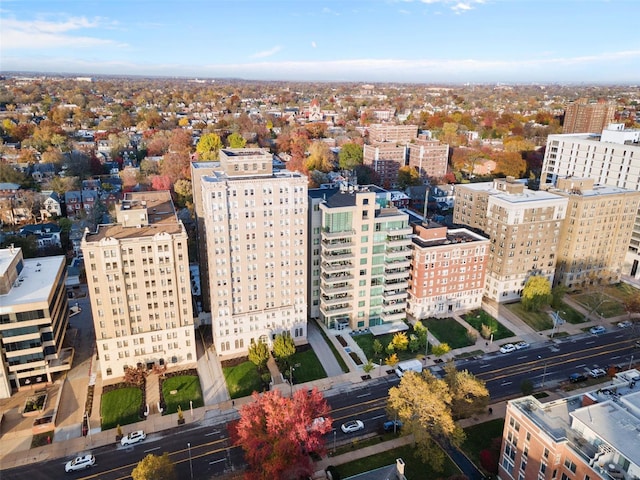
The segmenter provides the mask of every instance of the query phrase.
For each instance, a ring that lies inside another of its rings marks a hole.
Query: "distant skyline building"
[[[613,186],[625,189],[640,191],[640,129],[626,129],[623,124],[611,124],[599,134],[569,134],[549,135],[541,172],[541,186],[555,184],[558,178],[565,177],[593,178],[596,184]],[[640,208],[637,213],[635,222],[621,274],[640,279]]]
[[[599,133],[611,123],[613,122],[616,110],[616,104],[601,99],[596,102],[590,102],[585,98],[581,98],[566,106],[562,134],[581,133]]]
[[[122,377],[127,367],[180,366],[195,365],[196,355],[194,321],[186,229],[177,217],[169,191],[127,193],[116,207],[116,223],[98,226],[95,232],[86,231],[82,240],[82,247],[95,329],[100,368],[104,382]]]
[[[568,198],[566,218],[562,225],[559,243],[555,284],[563,284],[572,290],[598,285],[607,285],[619,282],[640,200],[640,191],[630,190],[612,186],[595,185],[593,179],[571,178],[557,178],[556,187],[548,190],[553,193]]]
[[[397,144],[394,142],[381,142],[373,144],[365,144],[363,148],[363,164],[373,169],[380,177],[380,181],[383,187],[387,189],[394,188],[397,184],[399,169],[406,165],[408,150],[407,144]]]
[[[485,296],[497,302],[505,302],[519,300],[527,279],[533,275],[543,276],[553,283],[562,224],[566,214],[568,199],[564,197],[544,191],[535,191],[527,189],[523,182],[509,177],[491,182],[457,185],[453,219],[455,224],[468,226],[482,231],[490,240],[487,280],[485,287]]]
[[[0,399],[7,398],[20,389],[43,386],[53,381],[52,374],[71,369],[72,351],[62,347],[68,324],[69,309],[65,285],[66,277],[66,264],[64,256],[55,256],[24,259],[21,248],[10,247],[5,249],[0,249],[0,338],[2,342],[0,353]]]
[[[313,249],[320,245],[319,290],[315,282],[316,276],[312,276],[312,289],[319,297],[319,318],[328,328],[360,330],[370,329],[378,334],[406,329],[406,303],[411,253],[411,228],[408,223],[409,216],[392,205],[384,191],[375,187],[360,187],[346,186],[340,191],[315,203],[321,215],[320,238],[313,234]]]
[[[464,228],[449,228],[434,222],[421,222],[412,224],[414,233],[412,240],[412,263],[408,294],[408,311],[413,318],[418,320],[481,308],[489,253],[489,239]]]
[[[372,144],[377,143],[392,142],[402,144],[407,144],[415,140],[418,134],[418,125],[398,125],[390,123],[380,123],[378,124],[371,124],[368,128],[369,142]]]
[[[307,344],[307,274],[305,262],[307,255],[307,178],[299,173],[284,171],[274,173],[272,169],[272,155],[265,150],[252,148],[238,149],[227,148],[220,151],[220,162],[204,169],[194,184],[194,198],[200,197],[203,229],[199,231],[199,242],[205,242],[207,252],[205,274],[208,285],[214,346],[219,357],[230,358],[246,355],[251,343],[261,341],[270,345],[277,334],[289,334],[297,344]],[[204,167],[193,166],[194,171]]]

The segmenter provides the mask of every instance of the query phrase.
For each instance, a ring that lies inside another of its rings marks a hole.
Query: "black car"
[[[586,381],[588,380],[587,376],[583,374],[575,373],[570,375],[569,380],[572,383],[576,383]]]

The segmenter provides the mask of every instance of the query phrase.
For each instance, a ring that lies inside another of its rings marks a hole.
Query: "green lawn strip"
[[[547,312],[537,311],[526,311],[520,302],[516,303],[505,305],[510,311],[516,315],[523,321],[536,331],[548,330],[553,328],[553,321],[551,317]]]
[[[485,352],[482,350],[473,350],[475,351],[468,352],[464,352],[455,356],[454,358],[457,359],[462,359],[477,356],[483,355]]]
[[[514,333],[499,322],[499,321],[483,310],[479,309],[468,313],[463,317],[465,321],[475,328],[479,335],[482,331],[482,324],[486,325],[490,327],[495,340],[499,340],[505,338],[513,337]]]
[[[50,444],[53,442],[55,430],[48,431],[50,432],[45,432],[33,435],[30,448],[34,448],[39,447]]]
[[[466,438],[461,447],[462,450],[476,466],[480,467],[480,451],[491,448],[493,439],[501,439],[504,426],[504,420],[502,417],[492,420],[471,426],[464,429]],[[499,448],[500,440],[497,443]]]
[[[323,328],[318,327],[326,343],[328,344],[341,368],[344,373],[348,373],[350,371],[346,364],[344,360],[337,350],[334,344],[328,337]]]
[[[191,401],[194,409],[204,405],[199,378],[192,375],[182,375],[170,377],[164,380],[162,385],[163,395],[165,401],[166,407],[163,414],[169,414],[177,412],[178,404],[184,412],[191,407],[190,402]],[[177,393],[171,394],[172,390]]]
[[[608,318],[621,315],[625,313],[624,305],[619,301],[617,297],[610,297],[607,293],[599,292],[597,294],[589,293],[583,293],[572,296],[572,299],[582,305],[592,313],[601,315],[606,318]],[[611,288],[607,291],[618,293]]]
[[[445,459],[443,472],[436,472],[418,456],[415,453],[415,448],[410,445],[400,447],[381,452],[374,455],[349,462],[335,467],[342,479],[358,474],[386,466],[395,465],[398,458],[402,458],[405,463],[405,475],[408,480],[426,480],[443,478],[447,478],[454,475],[459,475],[461,472],[448,456]]]
[[[604,290],[606,294],[622,302],[626,301],[627,299],[640,296],[640,290],[628,284],[624,283],[618,283],[618,284],[605,287]]]
[[[569,323],[573,324],[577,324],[584,323],[586,319],[584,315],[573,308],[564,302],[561,302],[558,310],[561,318]]]
[[[381,435],[377,435],[359,440],[354,440],[348,443],[339,445],[334,451],[332,448],[332,442],[328,441],[326,445],[327,451],[331,453],[332,456],[336,456],[373,445],[375,445],[381,442],[391,440],[397,437],[397,435],[392,433],[386,433]]]
[[[386,347],[392,340],[394,334],[387,334],[375,336],[369,333],[367,334],[361,334],[353,335],[352,338],[360,347],[363,351],[366,357],[375,363],[378,363],[381,358],[384,361],[389,355],[386,351]],[[423,351],[422,353],[412,352],[408,350],[402,351],[395,351],[400,362],[401,361],[418,358],[422,358]],[[373,348],[373,344],[376,339],[378,339],[385,350],[380,355],[376,355]],[[412,329],[405,332],[408,338],[413,331]]]
[[[250,395],[255,391],[259,392],[262,391],[262,382],[256,365],[249,361],[246,361],[236,366],[230,367],[223,367],[223,372],[229,393],[232,399],[245,397]]]
[[[421,321],[428,328],[430,333],[436,337],[441,343],[447,343],[451,349],[463,348],[475,344],[470,342],[467,336],[467,329],[453,318],[431,318]]]
[[[142,407],[142,391],[136,387],[124,387],[103,394],[101,400],[101,410],[102,422],[101,429],[106,430],[114,428],[119,424],[121,426],[140,421],[140,411]]]
[[[326,373],[315,353],[312,349],[300,352],[296,352],[291,358],[291,365],[298,365],[293,373],[294,381],[295,384],[303,383],[327,377]]]

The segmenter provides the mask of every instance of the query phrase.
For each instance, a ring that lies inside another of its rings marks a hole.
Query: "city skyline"
[[[215,78],[240,78],[248,80],[397,82],[416,83],[473,83],[494,82],[517,83],[634,83],[640,81],[640,53],[633,29],[624,28],[627,13],[633,4],[630,0],[577,2],[473,0],[406,0],[337,2],[333,0],[301,2],[288,1],[260,2],[255,0],[207,2],[194,0],[185,3],[137,1],[79,2],[68,0],[22,2],[7,0],[0,9],[2,70],[95,75],[128,75]]]

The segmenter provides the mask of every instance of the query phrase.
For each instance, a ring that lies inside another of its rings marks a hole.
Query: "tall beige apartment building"
[[[445,226],[429,221],[421,221],[413,224],[414,235],[412,239],[412,263],[408,294],[408,311],[414,319],[423,319],[435,316],[450,315],[455,312],[469,311],[481,307],[484,290],[489,254],[489,239],[464,228],[449,229]]]
[[[555,284],[563,284],[570,289],[584,288],[596,284],[610,284],[619,282],[640,200],[640,192],[612,186],[594,185],[594,180],[575,177],[557,178],[556,187],[548,190],[568,199],[567,214],[561,230],[555,279]]]
[[[640,437],[637,432],[640,421],[640,392],[637,385],[640,381],[640,373],[637,369],[616,373],[612,379],[589,391],[585,391],[544,403],[532,396],[524,397],[508,401],[507,406],[499,460],[498,479],[575,480],[599,479],[608,480],[614,479],[629,480],[640,478]],[[542,365],[531,376],[543,377]]]
[[[289,334],[297,344],[306,343],[307,329],[307,272],[305,263],[307,256],[307,178],[299,173],[285,171],[276,173],[272,172],[272,156],[264,149],[221,149],[219,166],[213,165],[210,171],[199,178],[199,191],[194,190],[194,198],[199,195],[202,206],[204,230],[207,254],[207,266],[213,337],[215,347],[220,357],[229,358],[245,355],[252,342],[262,341],[268,344],[280,333]]]
[[[458,185],[456,189],[456,201],[454,209],[454,223],[481,230],[490,240],[489,257],[485,296],[497,302],[515,301],[519,299],[526,280],[532,275],[543,275],[553,282],[559,246],[561,227],[566,214],[568,198],[545,191],[532,191],[511,177],[490,182]]]
[[[371,124],[368,129],[370,143],[393,142],[391,143],[407,144],[415,140],[418,133],[418,125],[398,125],[387,123],[383,123],[379,124]]]
[[[186,230],[176,214],[169,192],[128,193],[116,207],[116,223],[98,226],[95,232],[85,231],[82,242],[89,296],[91,301],[101,373],[105,381],[122,377],[126,368],[141,364],[149,369],[155,365],[172,367],[191,365],[196,363],[195,338]]]
[[[69,312],[65,285],[66,277],[66,265],[64,256],[56,256],[24,259],[21,248],[12,248],[0,249],[0,337],[2,344],[0,351],[0,399],[8,398],[15,392],[21,389],[43,386],[53,381],[52,373],[69,370],[71,366],[72,354],[70,350],[62,348],[64,338],[68,324]]]
[[[375,189],[367,187],[358,188],[349,186],[319,202],[318,207],[321,214],[319,303],[320,320],[329,328],[358,330],[369,329],[376,334],[405,329],[407,291],[411,253],[411,228],[408,223],[408,215],[394,207],[382,196],[378,196]]]
[[[429,139],[425,134],[420,134],[414,142],[409,144],[409,166],[413,167],[419,174],[421,179],[425,180],[429,178],[443,178],[447,173],[448,168],[449,146],[438,141]]]
[[[365,144],[363,150],[363,164],[373,169],[380,177],[381,184],[385,188],[392,188],[397,185],[398,173],[400,168],[405,166],[407,157],[408,147],[406,144],[397,144],[394,142],[382,142],[373,144]]]
[[[611,124],[599,134],[583,134],[549,135],[544,157],[541,175],[541,185],[554,185],[558,178],[566,177],[593,178],[596,184],[614,186],[626,189],[640,191],[640,129],[625,129],[624,124]],[[621,273],[640,280],[640,208],[638,210]]]
[[[599,133],[613,121],[616,109],[615,103],[600,100],[596,102],[589,103],[587,98],[582,98],[566,106],[563,127],[563,134],[578,133]]]

